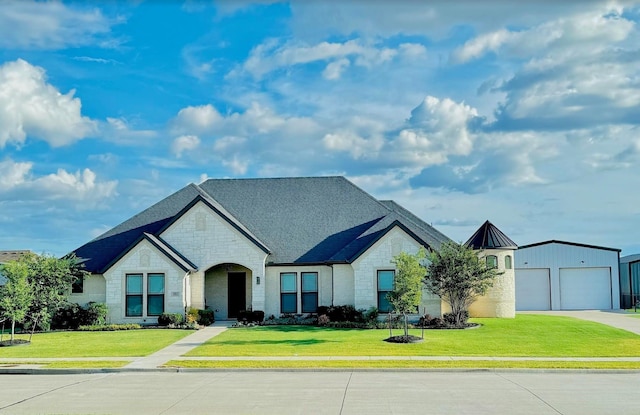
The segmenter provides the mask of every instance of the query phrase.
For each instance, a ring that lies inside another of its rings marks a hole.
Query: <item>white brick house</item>
[[[188,306],[213,309],[217,320],[235,318],[239,310],[263,310],[267,316],[288,313],[312,313],[321,305],[353,305],[357,308],[387,307],[385,297],[394,276],[393,256],[402,251],[413,253],[421,247],[436,249],[448,238],[394,202],[377,200],[342,177],[317,177],[312,178],[254,179],[210,179],[198,185],[191,184],[74,251],[85,263],[92,276],[85,281],[82,292],[73,294],[69,300],[80,303],[99,301],[108,304],[110,322],[155,323],[161,312],[183,313]],[[425,293],[420,311],[439,316],[442,311],[441,299]]]

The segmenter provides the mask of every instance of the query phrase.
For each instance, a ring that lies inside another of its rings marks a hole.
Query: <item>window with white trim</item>
[[[151,273],[147,274],[137,273],[125,274],[125,317],[160,316],[165,310],[165,274],[161,273]]]
[[[281,313],[297,313],[297,273],[293,272],[286,273],[280,273],[281,298]]]
[[[378,310],[381,312],[388,312],[392,311],[392,307],[388,299],[387,300],[387,295],[393,290],[394,286],[395,270],[377,270],[377,276]]]
[[[301,272],[301,284],[302,292],[301,296],[302,308],[302,313],[313,313],[317,312],[318,304],[318,272]]]

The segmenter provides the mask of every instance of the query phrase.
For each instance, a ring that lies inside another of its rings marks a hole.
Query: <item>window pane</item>
[[[510,255],[506,255],[508,256],[505,256],[505,269],[511,269],[512,267],[512,259]]]
[[[126,316],[142,316],[142,295],[126,295]]]
[[[296,292],[296,274],[294,273],[282,273],[281,276],[281,292]]]
[[[126,276],[126,294],[143,294],[142,274],[130,274]]]
[[[148,294],[164,294],[164,274],[148,274]]]
[[[317,310],[318,302],[318,298],[317,292],[312,293],[302,293],[302,313],[315,313]]]
[[[383,271],[378,271],[378,291],[382,291],[386,290],[387,291],[393,290],[393,284],[395,271],[391,270],[387,270]]]
[[[147,299],[147,315],[152,316],[159,315],[164,312],[164,295],[149,295]]]
[[[317,279],[317,273],[302,273],[302,292],[317,292],[318,290]]]
[[[378,293],[378,308],[380,312],[387,312],[391,311],[391,306],[387,298],[388,291],[381,291],[379,292]]]
[[[287,294],[282,293],[281,296],[281,313],[297,313],[297,297],[295,293]]]
[[[497,257],[492,255],[486,257],[486,262],[487,268],[497,268]]]

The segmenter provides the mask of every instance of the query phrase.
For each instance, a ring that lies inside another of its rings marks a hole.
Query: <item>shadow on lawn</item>
[[[313,345],[325,343],[336,343],[328,340],[314,339],[303,339],[297,340],[293,339],[271,340],[262,340],[258,339],[256,340],[237,340],[219,341],[214,344],[222,346],[227,345],[234,345],[238,346],[247,345],[279,345],[302,346]]]

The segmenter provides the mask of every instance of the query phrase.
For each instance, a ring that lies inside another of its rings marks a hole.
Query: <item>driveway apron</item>
[[[599,323],[625,330],[640,335],[640,317],[634,317],[634,315],[623,310],[554,310],[552,311],[521,311],[517,314],[538,314],[562,316],[567,316]]]

